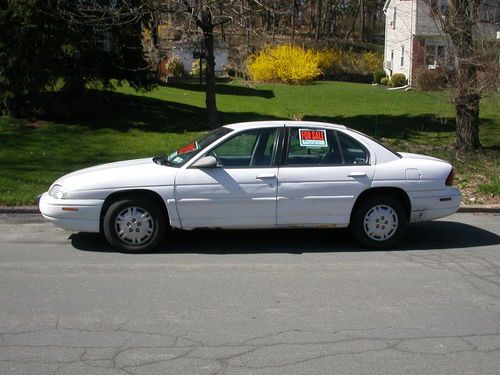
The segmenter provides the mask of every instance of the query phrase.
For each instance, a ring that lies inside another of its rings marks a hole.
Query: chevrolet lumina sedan
[[[402,238],[408,223],[436,219],[457,212],[462,195],[453,185],[453,168],[449,163],[432,157],[407,153],[395,153],[364,134],[340,125],[312,122],[271,121],[243,123],[223,126],[186,145],[169,155],[105,164],[77,171],[61,177],[40,197],[39,208],[44,217],[68,231],[102,232],[113,247],[124,252],[149,252],[159,245],[170,228],[189,230],[200,228],[242,229],[312,227],[349,227],[357,241],[366,248],[383,248],[392,246]]]

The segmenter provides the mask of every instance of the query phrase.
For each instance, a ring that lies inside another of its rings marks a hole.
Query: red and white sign
[[[315,129],[317,130],[305,129],[299,129],[299,135],[300,145],[304,147],[328,147],[327,141],[326,130],[321,130]]]
[[[191,143],[189,144],[184,146],[180,148],[177,152],[178,155],[186,153],[193,151],[197,149],[197,147],[196,143]]]

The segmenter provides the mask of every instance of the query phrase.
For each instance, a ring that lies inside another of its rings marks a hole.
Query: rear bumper
[[[409,193],[412,208],[410,222],[427,221],[447,216],[457,212],[460,206],[461,198],[461,194],[459,190],[452,187],[445,188],[447,189]]]
[[[66,230],[80,232],[100,232],[100,214],[104,200],[86,199],[82,200],[62,199],[55,199],[49,196],[48,193],[43,193],[39,200],[39,210],[45,218],[51,221],[56,225]]]

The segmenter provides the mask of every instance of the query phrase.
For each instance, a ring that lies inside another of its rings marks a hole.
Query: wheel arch
[[[387,195],[395,198],[399,200],[404,208],[409,222],[411,214],[411,202],[409,197],[407,193],[403,189],[395,187],[377,187],[365,190],[358,196],[351,212],[350,219],[351,223],[354,214],[363,200],[374,195]]]
[[[103,230],[103,222],[107,211],[112,204],[120,199],[135,198],[147,198],[152,200],[158,204],[160,208],[166,215],[168,224],[169,220],[169,215],[167,207],[163,199],[160,194],[154,191],[146,189],[132,189],[130,190],[123,190],[114,192],[109,195],[105,200],[101,209],[100,216],[100,232],[104,231]]]

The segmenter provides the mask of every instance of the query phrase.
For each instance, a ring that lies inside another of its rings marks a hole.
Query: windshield
[[[206,134],[198,139],[187,144],[179,148],[178,150],[163,158],[164,163],[174,167],[180,167],[186,163],[196,155],[207,146],[215,141],[220,138],[224,136],[232,131],[232,129],[222,127]]]

